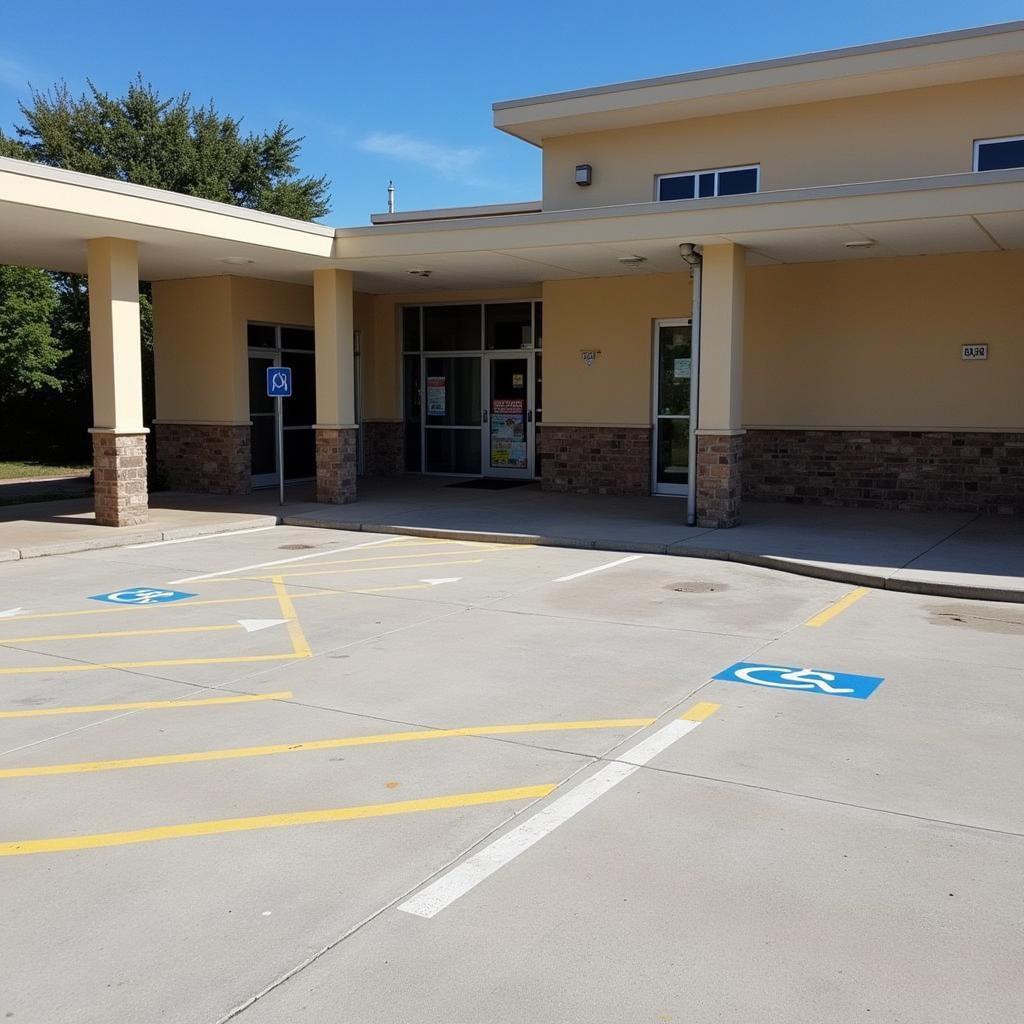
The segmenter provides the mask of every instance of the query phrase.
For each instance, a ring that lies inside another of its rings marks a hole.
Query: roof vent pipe
[[[395,188],[393,180],[389,180],[387,191],[387,212],[392,215],[395,211]]]

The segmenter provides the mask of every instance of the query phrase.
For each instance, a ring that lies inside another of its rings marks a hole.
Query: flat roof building
[[[494,126],[543,149],[543,187],[538,202],[375,215],[370,226],[337,229],[9,159],[0,159],[0,261],[90,275],[97,519],[115,525],[140,523],[146,514],[146,431],[153,429],[156,477],[175,490],[241,493],[276,479],[276,411],[264,388],[266,367],[290,365],[295,387],[283,413],[284,466],[292,478],[314,478],[322,502],[353,501],[359,474],[440,473],[534,479],[553,491],[677,495],[700,524],[727,527],[739,521],[742,498],[898,508],[1020,512],[1024,503],[1024,21],[990,27],[497,103]],[[142,422],[137,283],[153,282],[156,420]]]

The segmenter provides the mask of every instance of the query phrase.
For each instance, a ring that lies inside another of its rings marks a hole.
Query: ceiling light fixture
[[[844,247],[851,249],[866,249],[874,247],[877,243],[876,240],[868,238],[848,241],[844,242]]]
[[[432,272],[430,269],[420,268],[412,268],[407,271],[408,274],[423,278],[427,278],[431,276]]]
[[[635,254],[622,256],[617,258],[619,263],[628,266],[637,266],[646,261],[646,257]]]
[[[255,260],[241,256],[230,256],[232,257],[221,258],[219,261],[225,264],[238,266],[255,264]]]

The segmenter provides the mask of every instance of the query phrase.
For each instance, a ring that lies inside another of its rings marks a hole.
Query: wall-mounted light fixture
[[[601,350],[581,350],[580,352],[582,360],[587,367],[591,367],[594,363],[597,357],[601,354]]]
[[[583,187],[590,186],[592,182],[592,166],[589,164],[581,164],[575,166],[575,185]]]

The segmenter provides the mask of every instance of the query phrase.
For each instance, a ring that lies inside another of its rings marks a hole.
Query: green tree
[[[139,75],[122,97],[114,97],[89,83],[88,92],[75,97],[63,81],[47,91],[32,90],[29,103],[19,104],[25,123],[15,128],[16,138],[0,135],[0,153],[54,166],[306,220],[327,214],[329,182],[325,177],[299,176],[297,162],[302,139],[281,121],[270,132],[243,134],[241,119],[219,113],[212,102],[195,108],[188,92],[165,99]]]
[[[58,307],[58,300],[51,276],[38,269],[0,265],[0,377],[4,382],[5,395],[24,396],[47,387],[60,391],[62,382],[57,373],[67,353],[52,332],[52,323]]]

